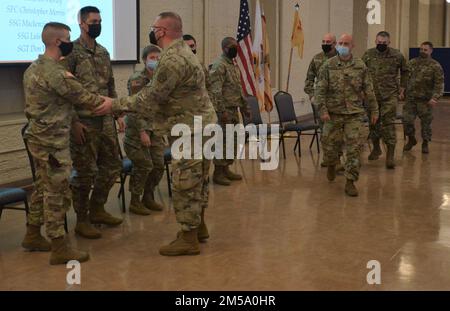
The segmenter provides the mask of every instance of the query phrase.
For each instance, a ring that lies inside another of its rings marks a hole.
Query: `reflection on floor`
[[[212,240],[201,246],[202,254],[196,257],[178,258],[165,258],[158,254],[159,246],[172,240],[178,229],[172,208],[145,218],[126,214],[124,225],[118,228],[102,228],[104,239],[89,242],[73,235],[74,216],[72,211],[69,218],[72,242],[91,253],[91,261],[82,265],[82,285],[69,287],[66,283],[67,270],[64,266],[52,267],[48,265],[48,254],[26,253],[19,246],[24,234],[24,216],[21,212],[5,211],[0,222],[0,290],[271,290],[450,290],[450,127],[447,121],[450,114],[450,105],[445,103],[436,108],[435,133],[430,155],[422,155],[419,146],[409,154],[402,154],[403,138],[400,128],[396,171],[387,171],[384,167],[384,159],[368,164],[366,150],[359,188],[360,198],[349,198],[344,195],[344,177],[331,184],[326,181],[326,170],[320,167],[317,152],[308,151],[309,140],[303,142],[303,156],[300,160],[292,154],[293,142],[289,145],[287,158],[276,171],[260,171],[258,161],[243,161],[235,167],[245,175],[245,180],[228,188],[212,186],[210,208],[206,213]],[[367,262],[377,260],[381,265],[381,286],[367,285]],[[107,208],[115,214],[121,215],[114,188]],[[165,180],[163,180],[159,197],[169,206]]]

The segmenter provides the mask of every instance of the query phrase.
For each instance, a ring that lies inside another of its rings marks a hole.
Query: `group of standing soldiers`
[[[145,68],[131,76],[128,83],[129,97],[113,100],[117,97],[109,52],[95,40],[101,33],[101,15],[97,7],[84,7],[79,11],[80,39],[70,42],[70,27],[60,23],[47,23],[41,35],[47,51],[27,69],[24,76],[25,110],[29,123],[25,136],[35,163],[37,174],[23,247],[31,251],[51,251],[50,264],[63,264],[71,260],[82,262],[89,260],[89,254],[73,248],[65,237],[64,218],[72,202],[77,216],[75,231],[79,236],[90,239],[99,239],[103,235],[96,225],[119,226],[123,220],[106,212],[105,207],[109,193],[122,169],[115,119],[118,119],[119,129],[125,129],[124,148],[133,165],[130,187],[131,197],[130,212],[140,215],[149,215],[151,211],[161,211],[165,207],[155,201],[154,192],[164,173],[164,135],[173,143],[170,131],[173,126],[180,123],[189,125],[194,135],[194,116],[203,116],[204,126],[217,122],[216,114],[221,124],[238,123],[238,107],[244,114],[248,114],[240,87],[239,72],[233,60],[237,55],[237,40],[226,37],[222,43],[223,54],[212,67],[210,74],[196,56],[196,41],[191,35],[183,36],[182,21],[178,14],[170,12],[161,13],[157,18],[150,34],[151,45],[145,48],[142,57]],[[174,159],[172,165],[175,214],[181,227],[174,242],[160,248],[160,254],[166,256],[195,255],[200,253],[199,243],[208,240],[209,234],[205,221],[205,210],[208,206],[210,161],[205,159]],[[214,181],[222,185],[230,185],[231,180],[242,180],[241,176],[232,172],[229,167],[233,161],[217,160]],[[44,223],[50,243],[41,235],[41,227]]]
[[[346,150],[345,174],[347,181],[345,192],[350,196],[359,196],[354,183],[358,180],[361,163],[360,156],[363,144],[367,138],[364,134],[364,123],[369,117],[370,127],[370,138],[374,146],[368,159],[372,161],[378,160],[382,153],[380,142],[383,141],[387,148],[386,163],[387,169],[395,169],[395,161],[397,108],[400,101],[407,100],[402,113],[405,134],[409,139],[403,151],[410,151],[417,143],[415,135],[415,119],[419,116],[422,126],[422,152],[428,155],[432,132],[431,123],[433,118],[432,111],[444,93],[444,76],[442,66],[431,57],[434,45],[430,42],[423,42],[420,47],[420,56],[407,62],[401,52],[390,47],[390,34],[384,30],[376,36],[376,48],[369,49],[360,60],[352,55],[354,44],[352,36],[344,34],[338,41],[333,34],[326,34],[323,39],[322,52],[314,57],[309,67],[305,87],[305,91],[320,113],[322,132],[322,142],[325,153],[322,166],[328,167],[327,176],[330,182],[335,180],[344,146]]]

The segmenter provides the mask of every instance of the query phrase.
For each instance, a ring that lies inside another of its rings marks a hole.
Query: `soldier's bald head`
[[[328,33],[324,35],[322,40],[323,42],[324,43],[329,44],[336,43],[337,40],[336,35],[332,34],[333,33]]]
[[[352,48],[354,47],[353,36],[349,34],[344,34],[339,38],[338,43],[339,45],[348,47]]]
[[[159,13],[156,24],[160,27],[164,27],[167,31],[167,34],[169,37],[178,38],[182,36],[183,28],[183,23],[181,17],[177,13],[171,12],[164,12],[160,14]]]
[[[63,41],[70,40],[70,31],[71,31],[70,27],[66,25],[61,23],[52,22],[46,24],[43,29],[41,38],[46,47],[57,44],[56,43],[56,39],[61,39],[65,40]]]

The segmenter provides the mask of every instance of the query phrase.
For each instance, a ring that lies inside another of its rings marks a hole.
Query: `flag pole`
[[[289,92],[290,78],[291,76],[292,62],[294,47],[291,47],[289,62],[288,72],[287,83],[286,91],[287,93]],[[300,5],[297,3],[295,6],[295,10],[299,11]]]

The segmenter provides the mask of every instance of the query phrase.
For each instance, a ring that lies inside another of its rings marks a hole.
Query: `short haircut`
[[[60,37],[63,31],[65,30],[70,32],[71,28],[67,25],[62,23],[56,22],[48,22],[44,27],[42,33],[42,42],[47,46],[51,41],[53,39],[56,37]]]
[[[79,18],[81,22],[86,22],[86,21],[88,18],[89,14],[93,13],[100,14],[100,10],[96,7],[92,6],[88,6],[81,8],[79,12]]]
[[[182,32],[183,26],[182,20],[179,14],[172,12],[164,12],[157,15],[161,18],[159,19],[172,19],[174,22],[174,29],[171,30]]]
[[[190,40],[194,41],[195,45],[197,43],[195,38],[191,35],[190,34],[187,34],[183,35],[183,40],[186,41],[190,41]]]
[[[226,48],[227,47],[232,43],[236,42],[237,40],[235,38],[231,37],[225,37],[222,41],[222,49]]]
[[[154,45],[150,45],[146,47],[145,47],[142,52],[142,60],[146,60],[149,54],[156,53],[161,53],[161,49],[158,47]]]
[[[377,37],[382,36],[380,37],[389,38],[390,40],[390,36],[389,32],[385,31],[382,31],[378,33],[377,36]]]
[[[423,45],[427,45],[428,46],[432,49],[434,48],[433,43],[429,41],[426,41],[422,43],[421,46]]]

